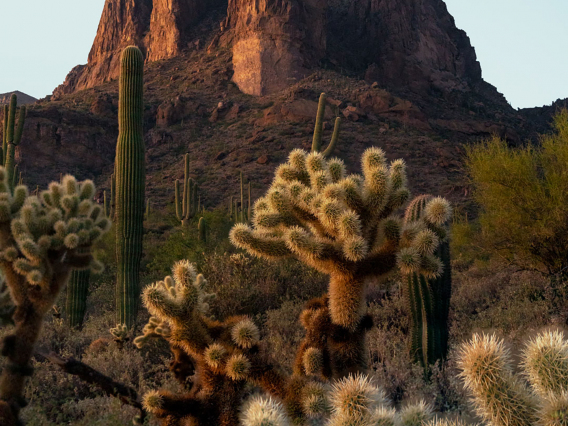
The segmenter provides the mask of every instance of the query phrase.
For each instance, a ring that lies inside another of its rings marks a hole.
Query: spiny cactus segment
[[[503,340],[493,335],[475,334],[470,341],[462,345],[459,360],[465,386],[471,394],[473,403],[480,417],[496,426],[525,426],[537,424],[548,425],[564,425],[568,416],[568,343],[560,331],[547,331],[541,333],[534,339],[528,341],[521,355],[521,368],[523,376],[528,380],[529,388],[525,383],[514,371],[511,355]]]
[[[4,123],[3,160],[2,164],[5,168],[9,178],[7,180],[12,190],[13,190],[18,180],[17,166],[15,163],[15,151],[21,140],[23,132],[26,114],[26,107],[22,105],[19,109],[18,118],[16,128],[16,120],[17,98],[17,94],[11,94],[9,109],[6,105],[4,108]]]
[[[91,246],[110,228],[110,222],[104,215],[101,207],[92,201],[96,189],[92,181],[77,182],[71,175],[64,176],[60,183],[52,182],[47,190],[41,192],[39,196],[29,195],[27,187],[18,185],[11,192],[6,169],[0,166],[0,264],[16,308],[13,318],[16,326],[14,334],[5,337],[3,355],[7,356],[7,364],[11,367],[3,369],[0,381],[0,399],[9,403],[13,416],[17,417],[23,398],[24,379],[33,372],[29,364],[40,329],[43,318],[53,305],[60,291],[65,286],[73,269],[87,269],[102,270],[102,265],[94,259],[91,253]]]
[[[90,270],[77,270],[72,272],[67,288],[66,307],[67,321],[70,327],[78,328],[82,327],[87,305],[87,300],[90,278]]]
[[[325,93],[321,93],[318,105],[318,109],[312,143],[312,152],[320,152],[322,143],[323,125],[325,118],[325,110],[327,106],[327,97]],[[340,128],[341,120],[339,116],[335,120],[334,130],[331,141],[327,148],[322,152],[323,158],[329,158],[333,152],[337,144]]]
[[[192,178],[189,177],[190,171],[189,173],[190,158],[187,152],[184,157],[184,167],[183,192],[180,197],[180,184],[179,180],[175,180],[175,200],[176,216],[183,226],[188,226],[190,220],[196,215],[199,210],[198,203],[199,205],[198,187]]]

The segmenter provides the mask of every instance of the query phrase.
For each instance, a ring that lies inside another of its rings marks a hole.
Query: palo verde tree
[[[473,196],[480,208],[479,218],[481,246],[491,254],[498,254],[500,258],[523,269],[538,271],[549,276],[568,275],[568,169],[568,110],[562,110],[554,117],[554,133],[541,137],[540,144],[521,147],[510,147],[505,141],[495,137],[488,141],[468,148],[466,164],[474,191]]]

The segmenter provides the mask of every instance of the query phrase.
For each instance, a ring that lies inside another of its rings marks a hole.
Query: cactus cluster
[[[441,269],[440,273],[435,276],[422,271],[415,270],[411,272],[403,271],[402,291],[407,311],[410,317],[410,352],[413,359],[423,365],[426,369],[438,360],[445,358],[448,348],[448,319],[451,294],[451,271],[448,232],[446,225],[448,206],[444,205],[446,201],[427,195],[422,195],[414,199],[407,208],[404,219],[405,226],[409,228],[415,226],[422,229],[409,248],[416,251],[431,254]],[[405,247],[403,255],[410,256]],[[444,212],[440,217],[438,209]]]
[[[143,293],[144,304],[152,316],[141,334],[133,342],[139,349],[152,338],[162,338],[169,342],[175,357],[171,369],[188,392],[180,394],[159,390],[149,391],[144,397],[144,408],[160,419],[163,425],[190,424],[200,426],[213,424],[223,426],[241,424],[245,426],[264,425],[321,424],[330,426],[349,425],[371,426],[380,425],[420,426],[432,416],[430,407],[422,402],[405,408],[397,413],[384,398],[384,393],[365,375],[348,373],[354,362],[354,349],[352,340],[344,341],[345,333],[340,327],[332,325],[325,297],[309,302],[300,317],[307,332],[298,350],[292,375],[285,374],[270,364],[259,351],[261,336],[259,329],[250,318],[241,316],[230,317],[223,321],[215,321],[208,316],[209,303],[214,296],[206,292],[207,282],[188,261],[180,261],[174,265],[171,276],[146,288]],[[257,395],[247,399],[249,386],[260,388],[266,397]],[[331,344],[320,344],[327,339]],[[360,329],[360,337],[366,330]]]
[[[139,305],[140,288],[139,281],[139,272],[142,252],[143,227],[145,203],[145,148],[143,134],[143,77],[144,57],[137,47],[131,46],[124,49],[121,56],[119,87],[119,133],[116,150],[115,169],[115,190],[116,250],[117,270],[116,291],[117,323],[125,324],[130,328],[135,322]]]
[[[190,159],[189,154],[185,154],[184,159],[184,169],[183,190],[183,194],[180,196],[181,185],[179,180],[175,180],[175,202],[176,216],[183,226],[188,226],[190,221],[197,213],[200,209],[200,199],[198,195],[198,187],[192,178],[189,177],[189,165]]]
[[[16,123],[17,95],[12,93],[10,100],[10,104],[4,106],[3,132],[2,157],[2,164],[6,170],[8,182],[12,191],[18,182],[18,177],[17,166],[15,163],[15,151],[21,140],[25,123],[26,107],[22,105],[19,109],[17,124]]]
[[[554,331],[541,332],[536,338],[527,342],[521,353],[521,366],[522,376],[515,374],[511,355],[503,340],[493,335],[477,334],[468,342],[462,345],[459,360],[465,386],[472,395],[472,401],[481,418],[494,426],[527,426],[531,425],[556,426],[566,425],[568,417],[568,344],[562,332]]]
[[[0,264],[16,308],[13,317],[16,331],[4,338],[2,354],[7,357],[7,367],[3,369],[0,379],[0,420],[7,425],[18,417],[19,410],[24,405],[23,392],[25,377],[33,373],[30,363],[36,341],[40,331],[43,318],[53,305],[60,291],[66,284],[73,270],[92,268],[99,271],[102,266],[93,259],[90,248],[109,228],[110,224],[102,213],[102,208],[92,201],[95,191],[92,181],[77,182],[73,176],[64,176],[61,183],[52,182],[47,190],[41,192],[39,196],[29,195],[27,187],[20,185],[11,190],[6,169],[0,166]]]
[[[150,338],[161,337],[168,341],[174,352],[178,361],[185,356],[187,370],[195,369],[199,381],[187,384],[187,377],[180,377],[190,392],[181,396],[164,391],[152,391],[144,397],[145,408],[166,423],[167,419],[193,419],[197,425],[233,425],[238,423],[239,406],[246,392],[246,383],[268,382],[278,377],[277,373],[262,363],[258,354],[259,330],[249,317],[231,317],[221,323],[212,319],[207,315],[210,300],[215,296],[206,292],[207,282],[188,261],[180,261],[174,265],[171,276],[146,288],[143,293],[143,302],[152,316],[142,332],[134,341],[135,346],[142,347]]]

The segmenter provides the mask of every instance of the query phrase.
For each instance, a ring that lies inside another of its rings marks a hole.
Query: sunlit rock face
[[[467,35],[456,27],[453,19],[442,0],[107,0],[87,64],[73,68],[65,82],[55,92],[55,96],[95,86],[117,77],[120,53],[125,46],[136,44],[145,52],[147,62],[175,57],[194,43],[192,29],[215,10],[226,8],[227,14],[219,29],[224,33],[223,43],[233,50],[234,81],[243,92],[254,95],[263,95],[280,91],[308,75],[317,67],[333,67],[354,73],[385,87],[402,88],[425,94],[433,90],[439,91],[466,90],[481,81],[481,69]],[[205,40],[214,34],[198,34]]]
[[[65,82],[53,92],[56,96],[96,86],[118,77],[120,53],[125,46],[136,45],[145,53],[147,62],[174,57],[179,54],[186,46],[193,25],[200,21],[210,10],[224,4],[227,0],[106,0],[96,36],[88,58],[88,64],[75,67],[68,75]]]

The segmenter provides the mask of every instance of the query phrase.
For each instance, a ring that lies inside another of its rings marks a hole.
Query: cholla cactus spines
[[[245,403],[241,417],[241,426],[289,426],[290,424],[286,415],[284,408],[281,403],[269,397],[268,398],[261,396],[253,396]]]
[[[167,322],[159,319],[158,317],[152,316],[144,327],[142,335],[136,337],[133,342],[136,347],[140,349],[152,338],[163,338],[167,341],[171,335],[171,330]]]
[[[116,249],[117,269],[116,292],[117,323],[122,323],[132,328],[137,315],[140,294],[139,273],[142,250],[145,186],[145,149],[143,133],[143,75],[144,59],[140,50],[134,46],[124,48],[121,57],[119,88],[119,134],[117,142],[115,165],[116,191]]]
[[[415,404],[409,404],[403,407],[400,411],[398,415],[398,424],[401,426],[421,426],[431,420],[434,414],[433,412],[432,405],[428,404],[421,400]]]
[[[552,394],[560,394],[568,391],[568,344],[564,338],[564,334],[559,331],[550,331],[539,335],[527,343],[522,353],[522,366],[533,389],[542,398],[546,398]]]
[[[16,418],[21,404],[25,376],[32,374],[29,364],[44,316],[51,308],[60,291],[67,282],[72,270],[93,267],[100,269],[101,265],[94,261],[90,248],[108,230],[110,223],[102,214],[102,209],[92,201],[96,189],[91,181],[78,182],[71,176],[65,176],[61,183],[51,183],[48,190],[41,192],[40,197],[28,195],[26,186],[17,186],[12,193],[7,180],[8,176],[5,168],[0,168],[0,263],[16,307],[14,315],[15,333],[5,338],[3,355],[7,356],[10,367],[3,370],[0,380],[0,399],[9,402]]]
[[[503,341],[494,335],[481,335],[475,334],[471,340],[462,345],[459,360],[459,364],[462,370],[461,376],[467,390],[472,394],[472,401],[479,415],[485,420],[496,426],[526,426],[538,424],[538,403],[524,385],[514,374],[510,354]]]
[[[76,270],[72,272],[67,288],[66,307],[67,321],[70,327],[78,328],[82,327],[86,310],[90,276],[90,270]]]
[[[12,324],[13,322],[12,318],[15,308],[14,302],[11,297],[10,290],[6,283],[3,275],[0,275],[0,327],[7,324]]]
[[[20,106],[17,127],[16,126],[16,119],[17,97],[15,94],[11,94],[10,105],[7,118],[5,114],[5,129],[6,145],[4,149],[4,163],[8,176],[8,181],[12,189],[14,188],[17,177],[15,170],[15,150],[22,138],[26,112],[25,106]]]
[[[240,223],[231,230],[231,239],[234,244],[260,257],[273,258],[293,256],[322,272],[330,275],[330,308],[333,322],[354,331],[364,311],[363,298],[366,280],[374,276],[382,276],[395,270],[399,248],[405,239],[407,256],[399,256],[399,265],[404,268],[428,268],[433,276],[440,269],[428,254],[423,255],[412,248],[412,244],[416,234],[408,231],[398,219],[391,215],[407,201],[409,193],[406,184],[404,162],[396,161],[388,165],[383,151],[377,148],[370,148],[362,155],[363,174],[346,176],[345,167],[339,159],[326,160],[321,153],[295,150],[291,153],[288,162],[278,168],[272,186],[265,196],[255,202],[252,227]],[[432,261],[420,263],[425,258]]]
[[[323,123],[325,118],[326,100],[327,98],[325,93],[321,93],[319,100],[315,126],[312,143],[312,152],[320,152],[321,150],[323,129]],[[322,154],[326,158],[331,156],[336,146],[339,134],[341,120],[338,116],[335,120],[333,135],[329,145]]]
[[[208,309],[208,304],[213,296],[204,292],[206,281],[202,275],[197,275],[192,265],[186,261],[179,261],[173,267],[174,278],[168,276],[162,281],[153,284],[144,290],[142,298],[145,306],[152,315],[168,325],[170,330],[168,340],[183,348],[188,354],[199,357],[212,341],[201,314]]]
[[[451,419],[443,418],[436,416],[435,417],[426,423],[425,422],[425,426],[467,426],[467,423],[466,423],[462,420],[458,418]]]

